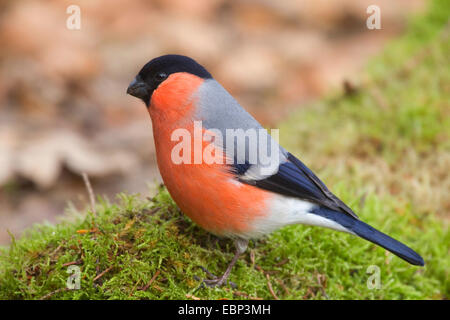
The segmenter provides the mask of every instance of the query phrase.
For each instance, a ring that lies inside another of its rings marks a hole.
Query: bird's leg
[[[229,264],[226,270],[223,275],[219,277],[215,277],[214,279],[207,279],[203,280],[203,284],[204,284],[209,287],[222,286],[220,285],[226,284],[226,282],[230,274],[233,267],[237,261],[240,255],[246,251],[248,244],[248,240],[241,239],[237,239],[235,242],[236,251],[234,256],[232,260]]]

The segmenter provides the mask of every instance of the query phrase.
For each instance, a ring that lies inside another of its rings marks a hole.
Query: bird
[[[386,249],[412,265],[424,266],[424,259],[411,248],[361,221],[352,209],[331,192],[325,184],[298,158],[283,148],[269,132],[233,98],[231,94],[201,65],[191,58],[183,55],[168,54],[154,58],[144,65],[129,85],[126,92],[144,102],[151,119],[157,162],[163,182],[172,198],[182,212],[198,225],[212,234],[234,240],[235,254],[222,275],[202,280],[205,285],[212,287],[226,284],[234,265],[247,248],[249,240],[259,238],[287,225],[298,224],[323,227],[351,234],[369,241]],[[232,132],[235,139],[228,139]]]

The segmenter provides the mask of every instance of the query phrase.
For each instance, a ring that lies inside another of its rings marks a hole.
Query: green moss
[[[337,94],[302,109],[280,128],[283,146],[299,156],[324,179],[333,191],[354,209],[363,220],[412,247],[424,257],[427,265],[423,268],[414,267],[375,245],[353,236],[324,229],[298,225],[286,227],[263,239],[251,243],[249,249],[238,262],[231,275],[238,288],[197,289],[205,274],[199,267],[203,266],[216,274],[222,274],[233,254],[232,241],[218,239],[197,227],[179,211],[163,187],[151,201],[132,195],[119,195],[115,204],[98,199],[96,213],[68,211],[66,220],[56,225],[37,225],[19,239],[13,239],[9,247],[0,249],[0,299],[184,299],[188,297],[244,299],[248,296],[271,299],[267,275],[277,297],[288,299],[448,299],[450,290],[448,281],[450,237],[445,217],[448,192],[443,186],[448,184],[448,168],[450,132],[448,60],[450,56],[448,34],[449,1],[433,1],[428,15],[413,20],[408,34],[392,43],[384,53],[370,64],[367,77],[354,94],[341,96]],[[65,290],[71,264],[80,269],[80,290]],[[369,266],[377,266],[380,271],[381,289],[368,289]]]
[[[36,299],[46,297],[54,299],[185,299],[189,293],[202,298],[246,298],[242,296],[233,296],[233,290],[222,288],[195,290],[201,282],[195,278],[206,276],[199,266],[204,266],[217,275],[223,272],[233,253],[233,244],[227,240],[220,240],[200,229],[181,214],[165,190],[161,189],[153,201],[140,200],[135,196],[121,195],[119,204],[103,202],[97,206],[97,214],[76,217],[55,226],[45,225],[35,227],[20,239],[14,240],[10,247],[2,250],[0,257],[0,299]],[[239,261],[230,278],[238,285],[238,290],[250,296],[271,299],[266,277],[259,269],[269,273],[272,286],[280,298],[291,299],[306,298],[321,299],[327,297],[335,299],[396,299],[443,298],[448,297],[447,273],[450,268],[447,257],[449,235],[437,219],[416,216],[407,203],[399,203],[394,199],[367,196],[363,206],[359,205],[360,193],[347,191],[341,186],[336,189],[367,221],[407,243],[420,252],[428,264],[424,269],[413,267],[398,258],[363,240],[352,236],[323,229],[303,226],[289,226],[264,239],[251,243],[249,250]],[[70,262],[80,267],[81,277],[80,290],[65,291]],[[368,289],[367,282],[370,275],[366,271],[371,264],[380,267],[381,289]],[[158,275],[148,288],[142,289],[158,271]],[[93,280],[106,270],[100,278]],[[255,259],[253,264],[251,257],[252,253]]]

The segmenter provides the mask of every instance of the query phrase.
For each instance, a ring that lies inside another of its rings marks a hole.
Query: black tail
[[[414,265],[424,266],[424,261],[422,257],[413,250],[400,242],[379,231],[367,224],[359,220],[344,213],[334,211],[323,207],[320,207],[313,210],[313,213],[336,222],[357,235],[386,249],[408,262]]]

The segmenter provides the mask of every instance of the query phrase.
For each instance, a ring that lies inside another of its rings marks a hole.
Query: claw
[[[197,290],[202,288],[209,287],[209,288],[218,287],[229,284],[233,289],[236,289],[237,288],[237,284],[224,278],[225,277],[216,277],[212,279],[205,279],[201,280],[201,283]],[[200,278],[196,276],[194,276],[195,281],[196,280],[200,280]]]
[[[248,241],[246,240],[236,240],[235,244],[236,246],[236,252],[232,260],[228,266],[224,274],[220,277],[216,276],[203,266],[199,266],[211,279],[203,279],[200,285],[196,290],[207,287],[219,287],[228,283],[233,289],[237,288],[236,284],[232,282],[227,280],[230,274],[232,268],[241,254],[244,252],[247,247]],[[195,280],[201,280],[197,276],[193,276]]]
[[[200,285],[198,289],[206,287],[211,287],[209,288],[215,287],[219,287],[225,284],[226,284],[226,276],[218,277],[211,272],[206,268],[202,266],[198,266],[207,274],[207,276],[212,279],[203,279],[202,281],[198,276],[194,276],[194,279],[198,281],[201,280],[201,284]]]
[[[204,279],[203,282],[206,286],[211,288],[214,287],[219,287],[225,284],[226,286],[226,279],[222,278],[224,277],[218,277],[220,278],[210,279]]]
[[[203,271],[210,277],[213,278],[217,278],[217,276],[216,276],[207,269],[205,267],[201,266],[199,266],[202,270]]]

